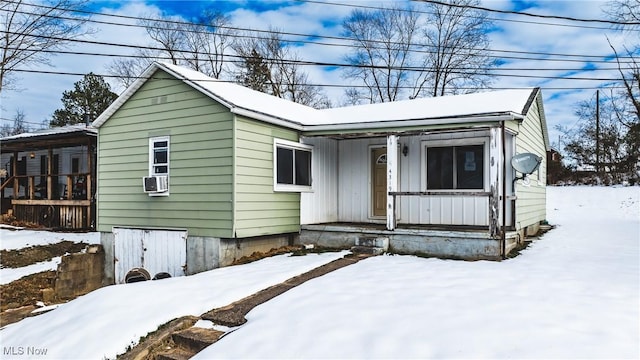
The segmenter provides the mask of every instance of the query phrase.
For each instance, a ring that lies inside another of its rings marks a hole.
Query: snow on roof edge
[[[86,124],[75,124],[59,127],[55,127],[17,134],[0,138],[0,141],[4,141],[45,136],[49,136],[54,135],[71,133],[78,132],[82,132],[89,133],[97,135],[97,128],[90,126],[86,126]]]
[[[301,131],[327,127],[333,125],[340,127],[349,125],[356,127],[360,124],[364,128],[369,128],[375,123],[384,124],[421,120],[425,121],[446,118],[463,118],[473,122],[477,115],[485,117],[491,114],[503,114],[507,113],[525,115],[528,108],[540,93],[539,88],[532,88],[508,90],[488,91],[477,93],[379,103],[318,110],[311,107],[250,89],[237,84],[221,81],[196,71],[176,65],[157,62],[153,62],[143,73],[138,80],[123,92],[92,124],[98,129],[158,70],[163,70],[200,92],[227,107],[234,114],[251,117],[255,119]],[[472,99],[490,99],[493,101],[467,101]]]

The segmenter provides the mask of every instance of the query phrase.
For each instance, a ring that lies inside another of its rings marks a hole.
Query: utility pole
[[[600,128],[599,103],[599,90],[597,90],[596,93],[596,114],[595,112],[596,120],[596,167],[595,165],[597,175],[599,176],[600,174],[600,135],[599,137],[600,132]]]

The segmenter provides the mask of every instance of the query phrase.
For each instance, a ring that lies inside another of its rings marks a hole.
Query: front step
[[[193,327],[172,334],[172,338],[174,342],[178,347],[188,351],[192,351],[194,354],[214,343],[225,333],[217,330]]]
[[[361,236],[356,239],[355,245],[351,249],[352,252],[356,254],[363,254],[377,256],[375,255],[380,255],[387,251],[389,247],[389,238],[385,237],[367,236]]]
[[[352,253],[357,254],[367,255],[371,255],[375,256],[383,254],[385,252],[383,248],[379,247],[359,246],[354,246],[350,249]]]
[[[197,327],[192,327],[187,329],[175,332],[171,336],[173,343],[173,348],[159,353],[155,355],[155,359],[164,360],[184,360],[189,359],[202,350],[219,340],[224,333],[224,332],[212,329],[208,329]]]
[[[157,360],[187,360],[194,356],[195,353],[178,348],[176,348],[157,354],[154,359]]]

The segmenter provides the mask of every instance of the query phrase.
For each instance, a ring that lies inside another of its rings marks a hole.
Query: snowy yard
[[[197,355],[198,359],[221,358],[587,358],[639,359],[640,352],[640,187],[548,187],[548,220],[559,226],[536,241],[515,258],[500,262],[481,261],[473,262],[419,258],[411,256],[381,256],[365,260],[303,284],[256,308],[248,314],[246,324]],[[24,347],[46,350],[47,354],[36,358],[92,358],[113,357],[164,322],[182,315],[199,315],[344,255],[335,253],[300,257],[277,256],[246,265],[223,268],[192,276],[102,288],[59,307],[53,311],[0,329],[0,339],[3,349]],[[2,244],[9,240],[3,231]]]
[[[70,241],[76,243],[96,244],[99,243],[99,233],[95,232],[85,233],[63,233],[35,230],[22,230],[16,231],[14,227],[2,225],[0,228],[0,250],[15,250],[35,246],[48,245],[65,241]],[[61,257],[55,257],[50,260],[39,262],[31,265],[17,268],[0,268],[0,285],[9,283],[24,276],[44,271],[56,270],[58,265],[61,261]]]

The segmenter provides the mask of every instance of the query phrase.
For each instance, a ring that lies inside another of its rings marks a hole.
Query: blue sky
[[[494,19],[494,26],[489,35],[492,48],[509,51],[597,56],[592,58],[576,56],[580,61],[549,61],[560,56],[528,55],[516,53],[502,53],[511,56],[531,59],[501,59],[500,73],[565,77],[564,79],[552,79],[521,77],[498,77],[493,87],[525,87],[542,86],[545,99],[545,109],[553,143],[557,142],[558,134],[554,129],[555,125],[576,124],[576,119],[573,114],[574,103],[592,98],[597,86],[603,85],[606,81],[571,80],[566,77],[617,77],[606,36],[618,47],[630,42],[628,38],[637,34],[624,34],[608,29],[605,24],[571,22],[489,12],[489,17]],[[339,23],[354,7],[296,1],[267,1],[245,0],[223,1],[208,0],[196,1],[133,0],[129,1],[90,1],[91,11],[120,15],[145,17],[156,14],[168,14],[188,19],[198,15],[204,8],[212,6],[228,15],[234,27],[267,30],[272,26],[286,32],[325,36],[339,36],[342,30]],[[23,111],[32,124],[49,118],[54,111],[63,106],[60,101],[63,91],[71,89],[81,76],[20,73],[18,84],[23,91],[2,91],[2,123],[13,117],[17,109]],[[536,1],[483,0],[480,6],[501,10],[525,11],[529,13],[596,19],[604,18],[601,8],[605,1],[542,0]],[[106,74],[106,68],[112,58],[101,56],[58,55],[50,59],[54,67],[34,66],[30,69],[60,72]],[[150,41],[142,29],[128,27],[93,24],[97,32],[89,39],[95,41],[124,43],[132,45],[148,45]],[[311,44],[299,44],[295,49],[300,58],[311,61],[341,63],[348,48],[323,46]],[[345,84],[341,71],[327,67],[305,67],[311,82],[325,84]],[[114,53],[132,52],[132,50],[88,44],[74,44],[68,50],[83,52]],[[382,1],[330,0],[334,3],[380,6]],[[339,103],[343,91],[338,88],[325,88],[334,105]],[[536,71],[518,71],[512,69],[533,69],[544,69]],[[125,89],[114,87],[117,94]]]

